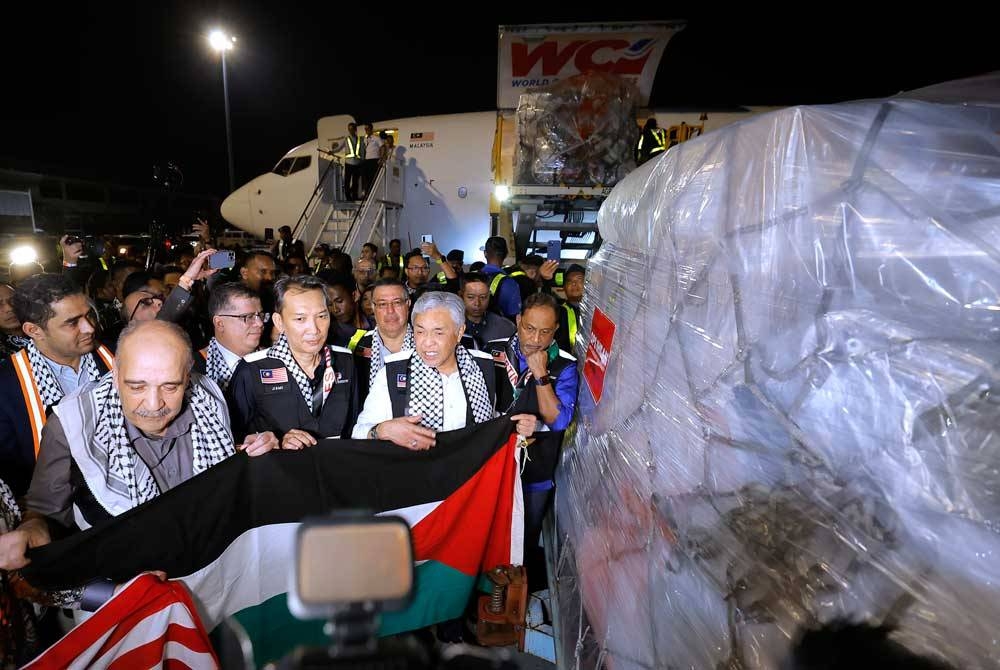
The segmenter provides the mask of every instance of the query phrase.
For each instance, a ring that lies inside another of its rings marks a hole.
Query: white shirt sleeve
[[[391,402],[388,389],[386,368],[384,366],[377,374],[366,400],[364,406],[352,431],[352,439],[367,439],[369,430],[377,424],[393,418]]]

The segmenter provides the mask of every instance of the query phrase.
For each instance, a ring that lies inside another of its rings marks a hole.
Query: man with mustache
[[[96,315],[83,290],[67,276],[56,274],[38,274],[26,279],[17,286],[12,298],[15,317],[20,321],[22,333],[31,339],[26,347],[10,356],[0,364],[0,451],[0,471],[17,498],[24,495],[31,478],[42,437],[42,431],[52,407],[79,386],[97,379],[111,368],[113,357],[111,351],[96,341]]]
[[[84,529],[142,504],[242,450],[255,457],[278,446],[273,433],[254,433],[234,445],[223,395],[216,384],[206,377],[191,373],[192,360],[191,343],[185,332],[175,324],[154,320],[130,322],[120,337],[113,372],[87,385],[58,404],[43,433],[38,463],[25,500],[26,518],[15,531],[0,535],[0,569],[16,569],[26,565],[25,549],[48,544],[53,534],[75,528]]]

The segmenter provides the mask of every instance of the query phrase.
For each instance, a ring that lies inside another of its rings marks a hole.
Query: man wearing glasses
[[[18,498],[25,493],[33,471],[43,429],[52,407],[80,386],[99,378],[112,367],[113,355],[106,347],[98,346],[95,314],[84,292],[67,275],[39,274],[26,279],[17,286],[13,299],[14,311],[30,341],[26,347],[0,363],[0,437],[0,473]]]
[[[372,300],[374,309],[376,328],[363,336],[354,348],[355,364],[359,381],[360,397],[362,404],[366,398],[372,382],[384,365],[387,357],[393,354],[414,349],[413,332],[409,322],[409,314],[410,302],[406,288],[396,279],[380,279],[375,284]]]
[[[406,255],[404,260],[405,288],[411,301],[415,300],[420,295],[417,295],[418,291],[426,290],[429,278],[430,268],[428,261],[423,255],[421,251],[415,250]]]
[[[193,285],[196,281],[205,279],[219,271],[213,269],[203,270],[206,261],[216,250],[208,249],[198,254],[178,281],[177,285],[169,294],[163,281],[147,272],[134,272],[128,276],[124,283],[122,292],[123,296],[121,312],[124,321],[115,327],[104,331],[101,338],[104,345],[113,350],[117,345],[118,338],[123,329],[128,323],[158,320],[178,323],[191,306]]]
[[[195,369],[214,380],[222,389],[226,389],[237,365],[242,358],[258,349],[264,326],[270,319],[270,314],[262,311],[260,297],[243,283],[232,282],[216,286],[212,291],[209,299],[208,308],[212,322],[214,334],[207,347],[200,351],[200,356],[195,358]]]

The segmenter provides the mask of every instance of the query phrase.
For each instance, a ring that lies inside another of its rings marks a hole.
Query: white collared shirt
[[[243,358],[229,350],[216,338],[216,345],[223,356],[230,373],[234,372],[236,366]]]
[[[371,428],[380,423],[394,418],[388,386],[386,369],[382,368],[377,374],[362,411],[352,432],[352,439],[366,439]],[[460,374],[457,369],[453,374],[442,374],[444,409],[442,430],[446,431],[464,428],[466,424],[468,405]]]
[[[90,378],[82,356],[79,361],[77,370],[74,370],[72,367],[60,364],[47,357],[43,354],[42,357],[48,365],[63,392],[64,395],[68,395],[75,391],[78,387],[83,385],[90,381]]]

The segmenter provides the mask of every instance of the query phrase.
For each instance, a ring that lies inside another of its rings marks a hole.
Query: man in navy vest
[[[482,352],[467,349],[459,344],[465,328],[464,306],[458,295],[432,290],[419,298],[413,308],[413,326],[415,351],[402,351],[386,358],[385,367],[378,372],[352,434],[355,439],[382,439],[416,451],[434,447],[436,432],[460,429],[471,423],[482,423],[497,416],[497,390],[501,372],[496,369],[490,356]],[[529,435],[535,430],[536,418],[531,413],[512,416],[520,434]]]

